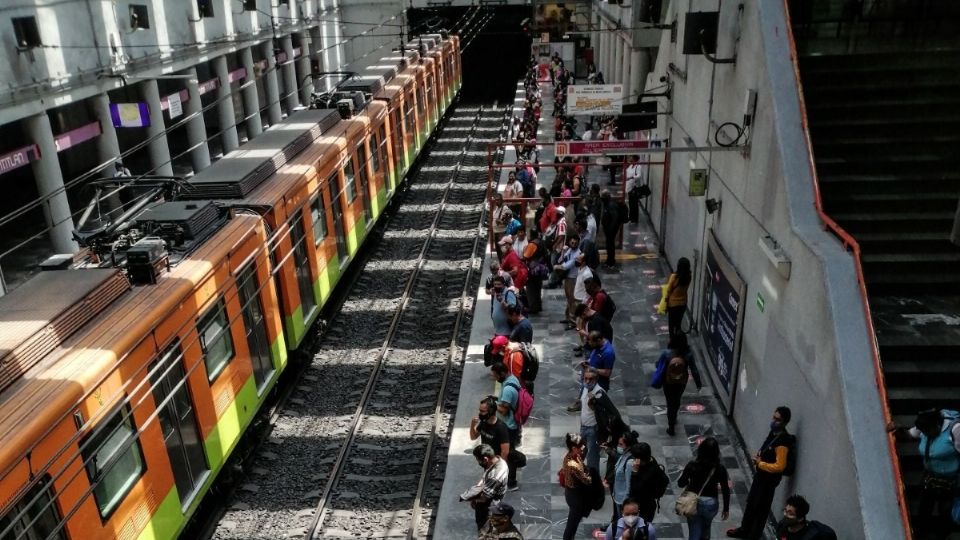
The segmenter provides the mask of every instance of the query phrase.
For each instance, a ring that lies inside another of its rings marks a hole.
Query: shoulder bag
[[[699,492],[695,493],[689,490],[685,490],[681,495],[677,497],[675,504],[675,513],[684,517],[692,517],[696,515],[698,511],[698,504],[699,498],[706,486],[712,478],[716,468],[713,468],[701,487]]]

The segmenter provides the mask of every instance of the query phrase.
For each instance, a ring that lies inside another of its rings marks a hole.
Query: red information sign
[[[625,155],[637,150],[649,148],[649,141],[645,140],[597,140],[595,141],[564,141],[555,143],[555,155],[560,156],[611,155]]]

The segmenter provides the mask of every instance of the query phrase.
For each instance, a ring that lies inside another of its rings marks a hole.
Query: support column
[[[283,74],[284,84],[284,95],[283,99],[287,107],[288,114],[291,114],[299,104],[298,82],[296,73],[295,62],[293,56],[292,36],[288,34],[281,38],[282,49],[286,54],[286,59],[281,68]]]
[[[105,92],[89,98],[101,128],[101,135],[96,140],[98,159],[101,163],[118,160],[121,153],[117,136],[109,106],[109,97]],[[122,202],[118,193],[106,199],[107,207],[110,211],[121,208]],[[114,165],[109,165],[100,172],[104,178],[114,177],[115,171]]]
[[[210,154],[206,139],[206,130],[204,118],[201,112],[202,106],[198,83],[196,68],[189,68],[182,73],[191,77],[185,80],[189,99],[184,105],[184,112],[186,116],[197,115],[186,123],[186,129],[187,139],[189,147],[193,148],[190,152],[191,164],[195,174],[210,166]]]
[[[310,38],[310,49],[309,58],[318,62],[319,66],[321,72],[326,71],[327,67],[324,61],[324,55],[322,50],[323,46],[322,22],[317,25],[309,28]],[[318,91],[323,91],[326,89],[324,79],[319,79],[315,88]]]
[[[623,39],[620,38],[620,34],[614,34],[613,38],[616,45],[617,50],[613,58],[613,68],[617,73],[616,82],[622,84],[624,76],[623,69]]]
[[[220,84],[217,91],[218,105],[218,116],[222,149],[224,155],[239,147],[237,130],[235,125],[236,119],[233,101],[231,94],[228,63],[225,55],[213,59],[214,69]]]
[[[614,62],[613,58],[615,53],[614,32],[612,25],[608,25],[606,34],[607,38],[607,44],[605,52],[605,82],[609,84],[614,82],[615,73],[614,72]]]
[[[268,120],[271,125],[279,123],[282,118],[282,113],[280,104],[276,64],[272,39],[260,44],[263,55],[267,61],[267,65],[263,75],[263,83],[266,94],[266,105],[268,113]]]
[[[600,69],[599,58],[599,54],[601,38],[602,33],[600,31],[600,18],[597,10],[600,8],[591,4],[591,47],[593,50],[594,65],[598,71]]]
[[[148,107],[150,120],[150,124],[147,128],[147,136],[152,139],[148,146],[151,168],[150,174],[169,176],[174,175],[167,140],[164,133],[165,127],[158,86],[155,80],[148,80],[140,84],[140,92]]]
[[[256,78],[251,48],[247,47],[240,51],[241,62],[245,71],[244,87],[242,92],[246,131],[248,140],[252,140],[262,132],[262,124],[259,109],[259,97],[255,80]]]
[[[645,90],[645,83],[648,70],[644,69],[644,60],[647,52],[640,48],[633,48],[630,54],[630,70],[631,86],[633,93],[640,94]]]
[[[50,239],[56,253],[75,253],[80,249],[72,237],[74,225],[64,184],[51,125],[45,112],[23,119],[24,134],[37,145],[40,153],[39,159],[31,164],[39,195],[43,200],[43,209]]]
[[[624,90],[624,104],[633,104],[636,100],[635,96],[632,96],[634,85],[632,80],[631,63],[631,48],[625,41],[622,53],[622,79]]]
[[[601,26],[600,39],[601,45],[599,53],[599,61],[600,59],[598,70],[602,72],[604,80],[608,82],[609,80],[610,74],[608,70],[609,60],[609,44],[610,36],[606,22],[601,21]]]
[[[303,80],[303,84],[300,90],[300,102],[305,107],[309,107],[313,90],[313,82],[310,76],[311,70],[311,54],[310,50],[311,46],[311,39],[307,33],[301,33],[299,40],[299,44],[301,51],[301,55],[296,64],[296,79],[298,84]]]

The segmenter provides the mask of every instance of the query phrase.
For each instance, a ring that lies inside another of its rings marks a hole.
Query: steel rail
[[[421,270],[424,264],[426,255],[440,223],[447,200],[457,176],[456,172],[450,177],[425,240],[416,258],[416,264],[408,279],[400,298],[399,304],[393,316],[383,341],[374,361],[374,365],[360,398],[359,403],[349,425],[347,439],[341,447],[334,462],[328,479],[316,507],[315,513],[305,536],[308,540],[316,538],[325,518],[328,513],[334,487],[338,485],[346,465],[350,449],[358,433],[360,425],[383,367],[386,354],[390,349],[396,335],[400,320],[405,312]],[[474,126],[478,125],[483,112],[483,106],[478,109],[474,122]],[[462,154],[457,165],[457,171],[466,154]]]

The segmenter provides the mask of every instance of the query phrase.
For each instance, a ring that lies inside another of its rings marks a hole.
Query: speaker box
[[[623,105],[622,114],[633,113],[648,113],[650,116],[625,116],[621,115],[618,120],[618,126],[625,132],[655,129],[657,124],[657,116],[651,113],[657,113],[657,101],[642,102],[637,104]]]
[[[695,54],[701,55],[703,51],[713,55],[716,51],[717,32],[719,19],[719,12],[688,12],[685,17],[684,28],[683,46],[682,53],[690,55]]]

